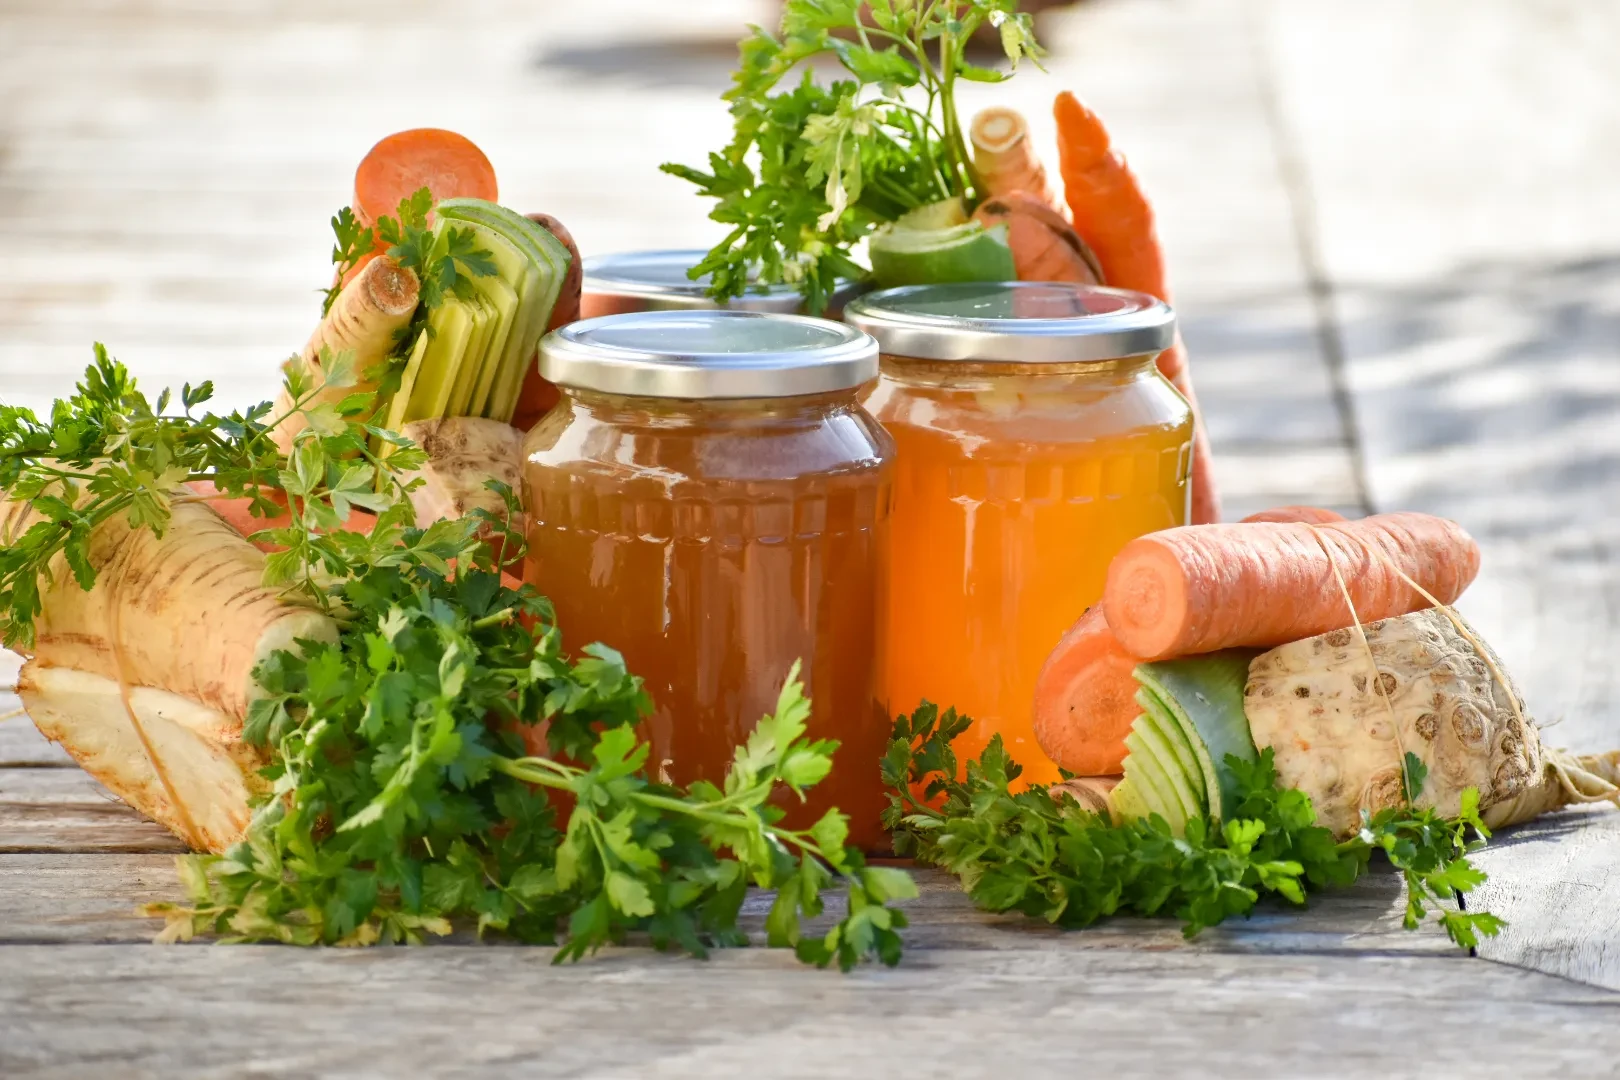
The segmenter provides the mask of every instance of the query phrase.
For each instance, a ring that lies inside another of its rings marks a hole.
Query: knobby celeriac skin
[[[1259,656],[1252,662],[1243,704],[1256,744],[1273,748],[1280,781],[1311,796],[1321,822],[1341,838],[1359,830],[1362,813],[1401,805],[1406,797],[1402,774],[1405,755],[1411,752],[1426,766],[1428,779],[1418,804],[1455,817],[1466,789],[1476,790],[1482,811],[1518,795],[1544,771],[1540,736],[1497,656],[1455,615],[1432,609],[1367,624],[1363,637],[1352,627],[1283,645]]]

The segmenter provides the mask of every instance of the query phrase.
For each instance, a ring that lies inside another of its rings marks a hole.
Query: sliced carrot
[[[1023,281],[1050,281],[1100,285],[1102,278],[1096,259],[1064,217],[1036,196],[1022,190],[990,197],[978,207],[973,217],[988,227],[999,224],[1007,225],[1017,278]]]
[[[1053,108],[1058,127],[1060,166],[1074,229],[1097,256],[1106,285],[1143,292],[1170,303],[1170,296],[1153,211],[1138,181],[1116,149],[1100,119],[1069,92],[1059,93]],[[1160,371],[1180,390],[1194,408],[1195,422],[1192,474],[1193,491],[1191,525],[1219,521],[1219,503],[1210,462],[1210,446],[1186,370],[1185,351],[1178,336],[1176,343],[1157,358]]]
[[[1119,773],[1127,750],[1123,742],[1140,710],[1134,698],[1138,687],[1132,673],[1139,660],[1126,650],[1109,628],[1101,603],[1090,608],[1064,635],[1046,661],[1037,681],[1033,713],[1035,738],[1048,757],[1060,767],[1081,776]],[[1254,517],[1272,521],[1305,522],[1343,521],[1339,515],[1312,506],[1279,507]]]
[[[498,191],[494,170],[484,153],[466,137],[444,129],[422,128],[395,133],[379,141],[362,160],[356,172],[353,212],[364,225],[373,225],[380,216],[396,214],[399,204],[424,187],[429,188],[435,203],[447,198],[467,197],[497,201]]]
[[[1446,605],[1456,600],[1479,571],[1479,546],[1460,525],[1446,519],[1418,513],[1394,513],[1339,524],[1271,523],[1189,526],[1147,535],[1127,543],[1110,565],[1103,599],[1108,626],[1130,654],[1151,661],[1238,646],[1270,647],[1344,628],[1353,623],[1340,586],[1348,590],[1356,615],[1364,624],[1430,607],[1429,602],[1401,578],[1402,572]]]
[[[1344,516],[1330,509],[1300,505],[1288,505],[1259,512],[1240,519],[1244,523],[1272,523],[1305,522],[1319,524],[1345,521]]]

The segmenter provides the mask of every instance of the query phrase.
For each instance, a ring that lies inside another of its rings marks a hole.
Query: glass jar
[[[1189,510],[1192,418],[1187,402],[1158,372],[1152,359],[1173,341],[1174,315],[1151,296],[1095,287],[1035,282],[914,286],[875,293],[851,303],[845,318],[879,340],[883,376],[866,404],[894,438],[897,447],[884,697],[889,713],[909,712],[922,698],[970,715],[976,723],[955,744],[959,758],[977,757],[998,733],[1029,784],[1056,781],[1060,775],[1033,739],[1033,692],[1042,664],[1065,630],[1101,597],[1107,566],[1123,544],[1142,534],[1186,523]]]
[[[582,318],[636,311],[715,309],[720,306],[707,294],[711,279],[706,275],[694,280],[687,273],[707,256],[707,251],[694,249],[632,252],[590,257],[584,260],[581,311]],[[802,296],[792,284],[754,285],[748,292],[727,302],[726,309],[785,314],[801,312]],[[828,302],[827,318],[840,318],[845,301],[854,294],[853,286],[847,285],[835,291]]]
[[[848,326],[799,316],[720,311],[659,311],[597,318],[561,328],[541,343],[541,371],[562,388],[562,400],[526,437],[523,482],[530,545],[525,577],[552,599],[567,649],[600,641],[620,651],[654,700],[645,729],[652,745],[652,766],[682,785],[700,778],[722,783],[735,749],[773,707],[795,660],[812,701],[811,737],[839,739],[832,774],[809,792],[807,804],[788,795],[789,824],[806,828],[833,805],[851,815],[851,841],[870,851],[886,846],[878,820],[884,799],[878,770],[890,727],[876,694],[893,443],[856,398],[877,375],[876,343]]]

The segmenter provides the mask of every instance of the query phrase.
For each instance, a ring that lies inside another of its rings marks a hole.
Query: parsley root
[[[986,197],[994,197],[1019,192],[1025,193],[1061,216],[1062,204],[1049,183],[1046,171],[1029,135],[1027,120],[1018,111],[1005,107],[992,107],[980,111],[971,122],[969,136],[974,152],[974,163]],[[1020,274],[1022,280],[1042,280],[1037,278],[1027,278]]]
[[[281,453],[290,454],[295,437],[309,425],[308,412],[324,407],[332,410],[347,396],[376,388],[365,376],[375,371],[396,345],[396,335],[410,323],[419,303],[420,283],[415,273],[386,256],[370,260],[341,290],[300,355],[288,362],[299,366],[318,391],[295,408],[294,400],[285,388],[278,398],[274,415],[278,419],[273,436]],[[338,385],[326,388],[327,366],[345,362],[359,379],[334,380]]]

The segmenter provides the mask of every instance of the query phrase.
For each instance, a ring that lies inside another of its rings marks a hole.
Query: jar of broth
[[[851,815],[850,841],[874,851],[886,845],[878,820],[884,801],[878,766],[890,731],[875,682],[882,630],[893,442],[857,399],[878,373],[876,342],[844,324],[798,316],[714,310],[664,310],[599,317],[560,328],[541,342],[541,372],[561,388],[562,400],[527,434],[523,478],[529,546],[525,577],[552,600],[567,649],[601,641],[621,652],[654,701],[645,729],[652,746],[651,768],[684,785],[700,778],[722,784],[735,750],[774,704],[795,660],[812,701],[810,736],[839,740],[831,776],[809,791],[807,804],[785,792],[789,824],[805,828],[833,805]]]
[[[1056,781],[1059,772],[1038,748],[1032,729],[1033,693],[1041,666],[1065,630],[1101,597],[1108,564],[1127,540],[1187,522],[1192,418],[1187,401],[1157,372],[1153,357],[1173,342],[1175,317],[1167,306],[1150,296],[1092,286],[1014,282],[912,286],[873,293],[850,304],[845,319],[878,339],[883,377],[866,403],[896,442],[895,498],[891,529],[888,638],[883,698],[890,713],[909,712],[923,699],[971,715],[976,723],[955,743],[959,758],[977,757],[997,733],[1030,783]]]

